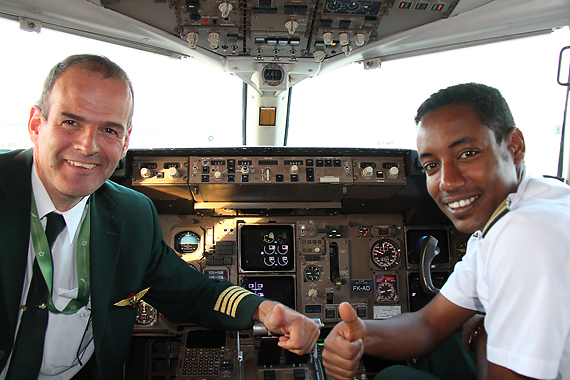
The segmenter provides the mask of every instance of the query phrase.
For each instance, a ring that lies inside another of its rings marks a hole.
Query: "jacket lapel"
[[[107,185],[105,184],[91,196],[91,228],[90,245],[91,281],[91,296],[94,338],[96,350],[100,348],[104,333],[110,301],[109,300],[118,260],[121,243],[124,222],[114,219],[112,214],[115,204],[106,193]]]
[[[10,329],[15,330],[17,314],[21,298],[22,287],[27,259],[30,225],[31,193],[31,179],[32,149],[15,154],[15,156],[0,178],[0,221],[0,286],[5,297],[5,304],[0,304],[0,308],[5,308]]]

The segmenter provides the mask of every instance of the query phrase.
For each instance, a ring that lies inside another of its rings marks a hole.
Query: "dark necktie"
[[[48,318],[48,311],[47,307],[48,297],[48,289],[36,259],[34,259],[32,280],[30,286],[15,345],[12,354],[11,361],[6,380],[36,380],[42,363],[45,334]],[[66,225],[62,215],[52,212],[47,215],[46,235],[49,245],[50,251],[57,237]]]

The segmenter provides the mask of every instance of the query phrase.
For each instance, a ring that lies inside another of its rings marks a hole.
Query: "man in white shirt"
[[[532,178],[526,174],[524,162],[525,148],[523,134],[516,127],[507,103],[498,90],[480,84],[468,83],[441,90],[423,103],[416,117],[418,125],[417,143],[420,160],[425,171],[428,191],[440,208],[461,232],[474,233],[469,242],[466,254],[440,292],[428,305],[419,311],[380,321],[361,321],[347,303],[338,308],[344,321],[335,327],[326,340],[323,359],[327,374],[338,380],[352,379],[362,353],[389,359],[402,360],[421,356],[433,350],[448,336],[466,322],[463,341],[477,353],[478,379],[570,379],[570,275],[570,188],[556,179]],[[377,379],[391,379],[393,374],[401,379],[435,379],[433,375],[407,367],[378,374]],[[454,378],[464,378],[461,373]]]

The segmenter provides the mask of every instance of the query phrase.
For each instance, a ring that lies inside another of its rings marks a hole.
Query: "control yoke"
[[[430,235],[431,236],[425,236],[422,241],[421,254],[421,268],[420,273],[421,283],[424,290],[430,295],[434,296],[438,293],[440,289],[436,288],[433,284],[431,272],[432,262],[435,257],[440,253],[440,249],[437,244],[438,244],[438,240],[434,237]]]

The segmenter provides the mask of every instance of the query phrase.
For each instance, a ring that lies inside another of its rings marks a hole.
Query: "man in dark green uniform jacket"
[[[34,147],[28,150],[0,153],[0,313],[3,322],[0,326],[0,379],[12,379],[17,370],[10,368],[24,307],[31,280],[35,249],[32,245],[30,216],[38,203],[38,214],[47,207],[64,215],[67,223],[66,212],[80,206],[81,221],[89,219],[89,302],[80,309],[91,314],[85,328],[92,337],[92,351],[100,379],[121,379],[137,308],[114,305],[150,287],[145,299],[173,322],[191,322],[213,329],[239,330],[250,328],[254,319],[263,322],[270,331],[282,334],[280,346],[302,355],[311,350],[318,336],[317,325],[302,315],[277,303],[265,300],[229,282],[210,280],[184,263],[163,240],[156,210],[149,199],[137,192],[108,181],[118,162],[126,153],[130,136],[133,107],[132,86],[124,71],[104,57],[87,55],[69,57],[54,67],[46,80],[40,101],[32,108],[28,128]],[[82,364],[70,363],[60,378],[72,378],[90,358],[83,357]],[[44,351],[43,363],[39,371],[42,375],[51,374],[49,352]],[[57,329],[56,316],[50,311],[48,329]],[[42,184],[50,200],[38,200]],[[73,344],[65,350],[76,352],[80,348]],[[66,330],[60,334],[74,336],[78,332]]]

